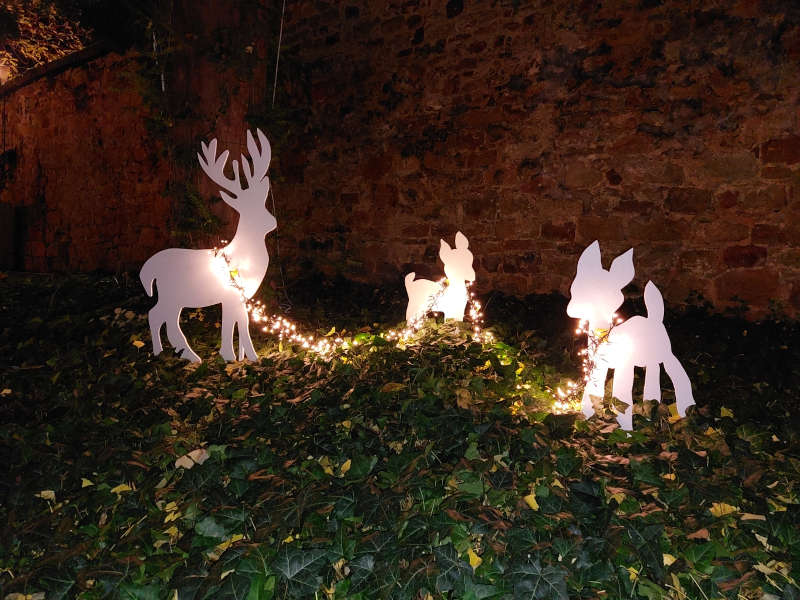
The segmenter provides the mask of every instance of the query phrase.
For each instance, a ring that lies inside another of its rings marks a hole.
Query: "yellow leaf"
[[[162,533],[169,535],[171,537],[173,537],[178,536],[180,532],[179,531],[178,529],[174,524],[167,529]]]
[[[537,511],[539,510],[539,506],[535,496],[536,495],[532,493],[522,498],[526,503],[532,510]]]
[[[468,551],[469,562],[474,571],[476,568],[482,564],[482,558],[475,553],[471,547]]]
[[[285,543],[290,543],[294,541],[294,539],[293,535],[290,534],[290,535],[286,537],[283,541]]]
[[[53,490],[43,490],[35,494],[35,496],[46,500],[53,501],[56,499],[55,494]]]
[[[766,575],[776,574],[778,571],[762,563],[757,563],[754,567],[757,571],[761,572]]]
[[[615,500],[618,504],[622,504],[622,503],[625,499],[625,494],[621,492],[617,492],[609,496],[609,500]]]
[[[89,487],[94,485],[94,483],[90,480],[86,478],[82,478],[82,483],[81,487],[84,488]]]
[[[234,569],[230,569],[225,571],[220,575],[220,580],[222,580],[226,578],[230,573],[234,572]]]
[[[181,516],[181,512],[177,511],[173,511],[168,514],[167,515],[164,520],[164,523],[168,523],[176,520]]]
[[[399,392],[408,388],[405,384],[396,382],[390,382],[385,384],[384,384],[380,390],[382,393],[386,393]]]
[[[343,476],[350,470],[351,466],[351,461],[352,460],[348,459],[340,466],[340,476]]]
[[[0,396],[6,396],[11,394],[12,392],[12,390],[8,388],[4,388],[1,392],[0,390]]]
[[[639,577],[639,572],[633,567],[628,567],[627,569],[629,573],[629,577],[630,581],[635,582]]]
[[[671,480],[675,480],[676,476],[674,473],[666,473],[661,475],[661,477],[664,479]]]
[[[552,483],[553,487],[557,487],[563,489],[564,489],[564,487],[562,483],[557,479],[554,479]]]
[[[170,502],[164,506],[163,510],[166,512],[172,512],[176,510],[177,510],[177,503],[173,501]]]
[[[739,516],[741,520],[753,520],[766,521],[766,517],[764,515],[748,513],[743,513]]]
[[[664,553],[663,556],[663,562],[664,566],[669,566],[675,562],[676,561],[676,557],[670,554]]]
[[[733,412],[727,408],[726,407],[722,407],[720,412],[720,416],[722,417],[726,417],[733,418],[734,416]]]
[[[754,534],[757,540],[763,545],[765,549],[769,551],[772,550],[772,546],[768,543],[768,538],[759,534],[756,533]]]
[[[132,487],[127,484],[121,484],[111,489],[111,492],[117,494],[118,496],[125,492],[132,491]]]
[[[713,502],[710,511],[713,516],[718,518],[724,516],[734,513],[739,511],[739,508],[725,503],[719,503]]]
[[[340,425],[344,428],[348,430],[351,429],[352,425],[352,422],[349,420],[345,420],[340,423]]]
[[[318,461],[324,472],[329,475],[333,475],[334,473],[330,460],[327,456],[323,456]]]
[[[138,349],[144,347],[145,343],[139,340],[136,340],[131,343]]]
[[[234,543],[244,538],[243,534],[234,534],[231,538],[223,542],[216,546],[216,548],[207,554],[208,558],[213,561],[218,560],[221,555]]]

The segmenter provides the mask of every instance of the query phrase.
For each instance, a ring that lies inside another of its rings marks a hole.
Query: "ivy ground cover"
[[[618,430],[610,413],[591,419],[552,414],[550,391],[578,373],[576,340],[559,297],[489,298],[486,318],[498,337],[492,345],[473,342],[467,328],[430,322],[413,345],[397,347],[379,335],[402,310],[402,292],[382,294],[367,288],[327,288],[328,305],[296,289],[296,321],[350,339],[350,348],[325,360],[253,331],[260,362],[226,364],[217,358],[219,312],[185,311],[187,336],[205,363],[191,366],[168,353],[152,357],[146,315],[150,304],[136,282],[102,277],[40,277],[13,275],[0,280],[0,598],[250,599],[289,598],[330,599],[800,598],[800,463],[797,324],[774,319],[759,324],[694,310],[668,316],[675,350],[693,379],[698,405],[684,421],[672,418],[665,378],[665,405],[638,405],[632,436]]]

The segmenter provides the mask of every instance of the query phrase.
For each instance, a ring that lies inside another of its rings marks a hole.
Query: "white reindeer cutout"
[[[674,386],[678,414],[684,417],[687,408],[695,403],[689,378],[684,368],[672,353],[670,339],[663,324],[664,306],[661,294],[656,286],[650,281],[646,284],[644,295],[647,317],[635,316],[617,325],[613,325],[614,314],[624,300],[621,289],[633,279],[634,271],[631,249],[614,259],[609,270],[603,270],[599,243],[595,241],[583,251],[578,263],[577,272],[570,289],[571,297],[567,310],[568,316],[588,321],[589,335],[594,337],[589,347],[596,346],[597,350],[593,358],[593,367],[583,394],[582,409],[587,418],[594,414],[591,396],[603,397],[607,370],[614,369],[612,395],[628,405],[627,409],[617,417],[621,429],[632,430],[632,394],[634,367],[645,367],[644,399],[661,400],[660,365],[663,365]],[[607,341],[600,341],[603,332],[609,330]]]
[[[252,163],[242,154],[241,164],[247,184],[246,189],[241,186],[238,160],[232,161],[233,179],[223,173],[230,152],[226,150],[217,158],[217,140],[213,139],[208,145],[201,143],[203,155],[197,154],[200,164],[205,173],[219,186],[222,199],[239,213],[240,217],[234,239],[221,250],[171,248],[160,251],[147,260],[141,269],[140,278],[149,297],[153,295],[153,281],[157,281],[158,301],[148,313],[154,356],[162,351],[160,332],[162,325],[166,324],[168,340],[184,359],[200,363],[200,358],[190,347],[178,323],[183,308],[222,304],[222,340],[220,354],[227,361],[236,360],[233,342],[234,327],[238,327],[240,360],[258,358],[249,333],[249,317],[245,302],[255,294],[265,275],[269,261],[264,237],[277,227],[276,219],[264,206],[270,185],[267,173],[271,157],[271,147],[265,135],[257,129],[258,143],[247,131],[247,147]]]
[[[469,251],[467,238],[459,230],[455,237],[455,248],[451,248],[447,242],[441,239],[439,256],[443,263],[448,283],[444,288],[443,283],[422,279],[416,280],[414,271],[405,276],[405,285],[409,299],[406,314],[406,320],[409,324],[423,318],[430,311],[443,312],[445,319],[454,319],[462,322],[469,298],[469,294],[465,282],[473,282],[476,275],[472,266],[473,254]]]

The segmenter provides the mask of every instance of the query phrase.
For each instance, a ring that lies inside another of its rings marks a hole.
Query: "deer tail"
[[[148,296],[153,296],[153,283],[156,278],[154,271],[154,266],[152,257],[146,261],[140,272],[140,280]]]
[[[411,272],[405,276],[405,286],[407,291],[409,291],[411,287],[411,284],[414,282],[415,278],[415,272]]]
[[[645,287],[644,294],[644,300],[648,319],[652,319],[662,323],[664,314],[664,305],[662,296],[656,285],[649,280]]]

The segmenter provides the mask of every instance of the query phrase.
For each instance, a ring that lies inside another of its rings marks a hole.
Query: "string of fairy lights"
[[[214,247],[213,251],[215,271],[240,293],[241,299],[253,322],[261,327],[262,332],[278,337],[280,343],[294,344],[323,358],[329,358],[338,350],[346,350],[351,346],[359,345],[357,341],[339,336],[317,336],[302,332],[296,323],[281,314],[268,314],[262,301],[253,301],[247,297],[237,269],[222,249]],[[553,400],[552,411],[558,414],[580,412],[583,391],[590,381],[598,360],[598,353],[602,345],[608,342],[610,331],[623,320],[615,314],[609,330],[590,330],[588,321],[582,319],[575,330],[575,335],[586,335],[587,346],[578,353],[581,358],[582,383],[569,380],[550,392]],[[402,345],[412,344],[436,303],[446,292],[450,283],[445,277],[437,281],[438,290],[429,297],[423,310],[400,329],[391,329],[378,334],[386,340]],[[473,339],[484,344],[492,343],[496,340],[492,333],[484,328],[484,317],[482,305],[471,288],[473,283],[466,283],[468,295],[467,311],[472,327]]]
[[[601,347],[609,342],[610,335],[615,326],[624,321],[615,312],[607,329],[590,329],[588,320],[580,320],[575,330],[576,335],[585,335],[587,340],[587,346],[578,352],[581,359],[582,382],[578,383],[570,380],[566,381],[563,387],[559,386],[556,390],[550,390],[554,401],[553,410],[560,413],[576,412],[581,409],[583,392],[590,381],[600,359]]]
[[[269,314],[261,301],[253,301],[247,297],[237,269],[222,249],[214,247],[213,251],[214,261],[214,268],[220,277],[237,290],[253,322],[259,325],[264,333],[276,335],[281,343],[297,344],[304,349],[325,358],[329,357],[338,349],[347,350],[350,346],[359,344],[356,340],[348,340],[342,337],[316,336],[301,331],[296,324],[283,315]],[[378,334],[385,339],[401,344],[409,344],[424,325],[427,316],[450,285],[445,277],[437,282],[438,289],[427,301],[425,308],[416,318],[412,319],[401,329],[392,329]],[[472,327],[472,333],[475,340],[481,343],[490,343],[494,341],[494,335],[483,327],[484,318],[481,304],[471,289],[471,283],[467,283],[468,299],[467,308]]]

